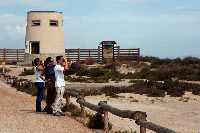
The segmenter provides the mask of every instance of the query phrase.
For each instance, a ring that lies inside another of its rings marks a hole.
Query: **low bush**
[[[88,58],[84,60],[84,64],[88,65],[92,65],[96,63],[95,59],[91,58]]]
[[[118,72],[113,71],[108,69],[102,68],[95,68],[87,69],[81,68],[76,74],[76,75],[81,76],[86,76],[91,78],[89,79],[95,82],[102,83],[108,82],[110,78],[113,81],[120,81],[123,77],[123,75]]]
[[[72,63],[69,69],[66,73],[66,75],[70,75],[74,74],[80,70],[81,69],[81,65],[78,63]]]
[[[134,84],[133,84],[129,86],[116,87],[112,86],[106,86],[102,88],[98,89],[89,89],[80,90],[80,93],[85,96],[96,95],[100,95],[105,94],[106,96],[115,97],[120,97],[116,94],[123,93],[133,93],[142,95],[146,94],[145,95],[153,97],[164,97],[166,94],[171,96],[174,97],[178,97],[183,96],[186,91],[192,92],[192,93],[196,95],[200,95],[200,85],[187,83],[175,82],[171,80],[167,80],[163,82],[151,81],[144,81],[140,80],[142,81],[135,81]]]
[[[77,77],[65,76],[65,81],[71,82],[75,82],[88,83],[107,83],[109,79],[103,76],[99,77],[85,77],[79,76]]]
[[[81,82],[82,84],[82,82],[86,83],[90,83],[91,82],[88,78],[82,77],[78,77],[74,78],[70,76],[65,76],[65,81],[72,82]]]
[[[94,79],[94,81],[105,83],[103,82],[108,82],[109,80],[116,81],[120,81],[125,78],[128,79],[144,79],[160,81],[171,80],[171,79],[184,80],[199,81],[200,79],[200,59],[192,57],[188,57],[183,59],[178,58],[174,59],[162,59],[154,57],[141,57],[141,60],[144,61],[150,62],[150,65],[143,65],[141,71],[137,71],[136,73],[120,74],[121,73],[115,71],[115,68],[116,64],[111,64],[107,66],[104,67],[106,68],[95,68],[87,69],[77,64],[72,65],[72,69],[71,67],[68,75],[75,74],[78,76],[86,76],[91,78],[91,82],[93,78]]]
[[[14,82],[12,85],[12,87],[15,87],[17,91],[21,91],[31,95],[34,96],[36,96],[37,92],[36,93],[36,88],[34,83],[29,83],[22,85],[18,84],[20,83]]]
[[[34,75],[34,68],[30,69],[24,68],[24,71],[20,74],[18,75],[21,76]]]
[[[72,103],[70,103],[70,104],[63,107],[62,110],[64,112],[71,112],[71,115],[74,116],[81,116],[81,111],[80,107],[79,107],[76,105]]]

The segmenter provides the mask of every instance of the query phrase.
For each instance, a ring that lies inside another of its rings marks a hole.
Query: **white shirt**
[[[64,72],[64,67],[63,67],[60,65],[56,65],[54,68],[55,73],[55,77],[56,81],[55,82],[55,87],[64,87],[65,85],[64,75],[63,70]]]
[[[34,67],[35,77],[35,79],[36,77],[35,82],[43,82],[45,81],[41,78],[42,72],[43,71],[40,71],[36,68],[38,67]]]

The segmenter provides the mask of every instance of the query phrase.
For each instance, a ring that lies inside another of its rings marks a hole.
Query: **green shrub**
[[[89,75],[87,76],[94,77],[106,76],[104,75],[110,71],[107,69],[95,68],[91,68],[93,69],[89,69],[89,74],[88,72]]]
[[[19,84],[15,83],[14,84],[13,82],[12,87],[15,87],[17,91],[19,91],[24,92],[33,96],[36,96],[37,92],[36,88],[34,83],[30,83],[26,84],[20,86]]]
[[[151,65],[149,66],[144,67],[140,72],[137,72],[133,74],[128,74],[124,77],[133,79],[136,78],[143,79],[156,80],[160,81],[169,80],[173,78],[176,78],[182,80],[186,80],[199,81],[200,79],[200,59],[198,58],[193,57],[189,57],[182,59],[178,58],[174,59],[162,59],[150,57],[144,57],[144,59],[143,60],[152,62],[151,63]]]
[[[81,69],[81,65],[78,63],[72,63],[69,69],[66,74],[66,75],[70,75],[74,74],[80,70]]]
[[[72,103],[70,103],[70,104],[63,107],[62,110],[64,112],[71,112],[71,115],[74,116],[81,116],[81,109],[76,105]]]
[[[79,77],[73,78],[70,76],[65,76],[64,79],[65,77],[65,81],[72,82],[81,82],[90,83],[90,80],[87,78],[83,77]]]
[[[20,74],[18,75],[21,76],[34,75],[34,68],[30,69],[24,68],[24,71]]]
[[[200,95],[200,85],[196,84],[185,83],[175,82],[171,80],[167,80],[163,82],[151,81],[145,81],[139,80],[141,81],[135,81],[134,84],[133,84],[129,86],[116,87],[112,86],[106,86],[102,88],[98,89],[92,89],[88,90],[88,89],[79,90],[81,94],[85,96],[92,95],[100,95],[105,94],[106,96],[115,97],[120,97],[116,94],[121,93],[133,93],[142,95],[144,94],[148,96],[155,97],[163,97],[167,94],[173,97],[179,97],[183,95],[184,95],[185,91],[187,91],[191,92],[196,95]]]
[[[87,69],[81,68],[76,74],[76,75],[81,76],[85,76],[90,77],[90,80],[98,83],[104,83],[109,81],[109,79],[113,80],[114,81],[120,81],[123,77],[123,75],[119,74],[121,73],[115,72],[113,71],[108,69],[102,68],[95,68]]]
[[[89,78],[91,82],[98,83],[107,83],[109,80],[109,78],[104,76],[99,76],[101,77],[91,77]]]
[[[84,63],[87,65],[92,65],[96,63],[95,59],[91,58],[88,58],[84,60]]]
[[[76,72],[76,75],[79,76],[88,76],[89,75],[89,71],[88,70],[84,68],[80,68],[80,70]]]

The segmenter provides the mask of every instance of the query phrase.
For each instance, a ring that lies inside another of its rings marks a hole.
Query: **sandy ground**
[[[1,81],[0,82],[0,99],[1,97],[0,104],[0,133],[92,133],[92,131],[82,125],[82,124],[75,120],[67,116],[63,117],[57,117],[50,115],[49,115],[42,113],[37,113],[34,111],[35,107],[35,97],[33,97],[24,93],[18,92],[13,88],[10,87],[6,84]]]
[[[86,100],[97,105],[99,101],[108,101],[108,104],[118,108],[121,109],[126,109],[135,111],[135,110],[147,112],[148,118],[147,116],[148,121],[149,121],[174,130],[178,132],[185,133],[199,133],[200,131],[200,96],[196,96],[191,94],[192,93],[186,93],[184,97],[180,98],[174,98],[167,96],[164,98],[158,98],[148,97],[143,95],[124,93],[123,94],[119,94],[120,98],[115,98],[105,97],[105,95],[95,96],[90,96],[86,97]],[[133,122],[135,121],[131,121],[128,119],[123,119],[118,117],[111,114],[109,114],[109,116],[110,120],[113,125],[114,130],[122,130],[135,131],[139,132],[139,126],[138,126]],[[154,133],[151,131],[147,131],[147,133]],[[74,99],[71,101],[75,102]]]

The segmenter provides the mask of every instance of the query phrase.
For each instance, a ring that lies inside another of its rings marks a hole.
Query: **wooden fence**
[[[98,49],[65,49],[65,53],[66,57],[70,58],[72,60],[81,61],[86,59],[91,58],[97,61],[100,61],[102,58],[102,52],[100,48]]]
[[[89,109],[99,113],[103,114],[104,120],[104,129],[105,133],[109,133],[109,127],[108,125],[109,121],[108,112],[112,113],[112,114],[122,118],[126,118],[130,119],[135,120],[135,123],[140,126],[140,133],[146,133],[146,129],[152,130],[153,131],[157,133],[176,133],[176,132],[172,130],[153,123],[147,121],[147,117],[146,112],[138,111],[125,110],[121,110],[117,108],[111,106],[107,104],[107,101],[101,101],[97,104],[99,105],[95,105],[86,101],[80,94],[72,90],[66,89],[65,94],[66,92],[67,97],[66,98],[67,103],[70,103],[70,96],[75,97],[77,98],[76,102],[80,104],[81,110],[83,112],[85,107],[89,108]]]
[[[101,62],[102,60],[102,49],[100,46],[96,49],[65,49],[65,55],[72,60],[81,61],[85,60],[86,59],[91,58],[97,61],[97,62]],[[22,62],[24,61],[24,57],[25,51],[24,49],[0,49],[0,62],[13,63]],[[115,59],[126,60],[139,60],[140,53],[140,49],[139,48],[135,49],[122,49],[118,46],[114,47],[114,57]]]
[[[102,47],[99,46],[98,49],[65,49],[65,55],[71,59],[71,60],[75,60],[79,61],[84,60],[88,58],[90,58],[94,59],[98,62],[101,62],[102,60]],[[124,60],[139,60],[140,54],[140,50],[139,48],[135,49],[122,49],[118,46],[114,47],[114,57],[115,59]]]
[[[70,97],[75,97],[77,98],[76,102],[79,104],[80,104],[82,114],[84,114],[85,108],[86,107],[90,109],[103,115],[104,119],[104,129],[105,133],[109,133],[109,129],[108,125],[109,119],[108,112],[112,113],[112,114],[122,118],[126,118],[134,120],[137,125],[140,126],[140,133],[146,133],[146,129],[152,130],[153,131],[157,133],[176,133],[176,132],[172,130],[153,123],[147,121],[147,117],[146,112],[138,111],[125,110],[121,110],[112,106],[108,105],[106,101],[100,101],[98,104],[98,105],[93,104],[86,101],[83,96],[74,90],[71,89],[71,90],[67,88],[65,91],[66,100],[66,104],[69,104],[70,102]],[[29,89],[34,86],[34,83],[32,81],[25,79],[20,79],[17,77],[4,74],[0,74],[1,75],[3,76],[7,83],[17,87],[20,88],[25,88]]]
[[[24,56],[25,50],[23,49],[0,49],[0,62],[2,62],[2,61],[7,63],[22,62],[24,61]]]

